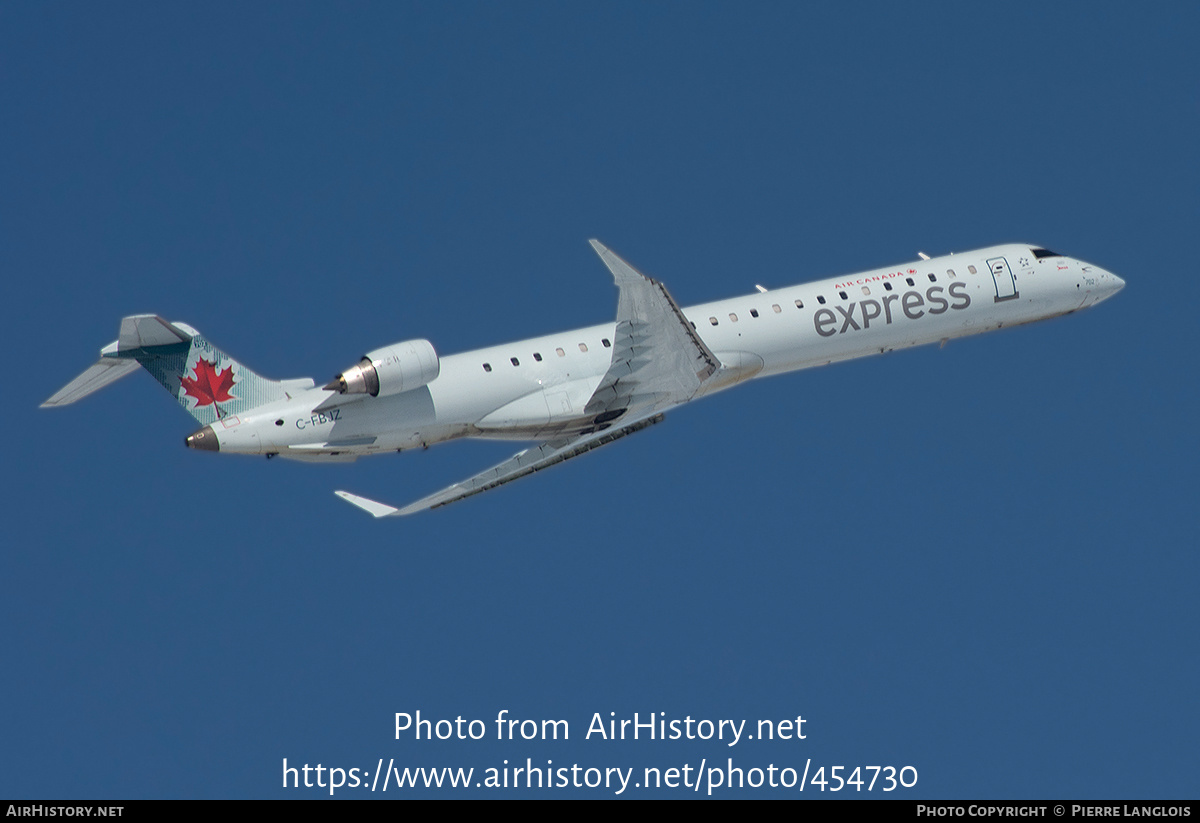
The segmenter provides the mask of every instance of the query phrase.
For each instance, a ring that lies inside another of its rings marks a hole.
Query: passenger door
[[[994,302],[999,302],[1020,297],[1015,282],[1015,278],[1006,259],[1002,257],[988,259],[987,263],[994,281],[996,292]]]

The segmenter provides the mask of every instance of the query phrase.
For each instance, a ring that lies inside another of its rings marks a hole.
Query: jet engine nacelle
[[[372,351],[366,354],[359,363],[338,375],[324,388],[344,394],[364,393],[374,397],[392,395],[424,386],[436,378],[440,372],[440,360],[429,340],[419,339],[399,343]]]

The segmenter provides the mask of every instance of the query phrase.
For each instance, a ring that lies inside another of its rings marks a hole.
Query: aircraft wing
[[[402,516],[455,502],[580,455],[663,420],[662,411],[690,400],[708,380],[721,370],[721,362],[696,333],[663,284],[642,274],[594,238],[589,242],[613,275],[619,294],[611,364],[585,407],[586,414],[593,417],[594,429],[574,437],[550,440],[525,450],[486,471],[401,508],[342,491],[334,494],[377,517]]]
[[[588,452],[661,421],[664,416],[660,413],[653,413],[627,423],[570,439],[548,441],[520,452],[509,459],[470,478],[401,508],[395,507],[343,491],[335,491],[336,495],[378,518],[393,515],[401,516],[441,506],[488,490]]]
[[[699,337],[662,283],[643,275],[594,238],[590,243],[611,272],[619,289],[616,331],[611,365],[587,405],[586,413],[601,415],[627,410],[636,413],[664,409],[690,400],[704,383],[720,368],[720,361]]]

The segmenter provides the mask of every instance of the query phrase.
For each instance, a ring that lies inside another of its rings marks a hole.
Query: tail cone
[[[216,435],[211,426],[206,426],[185,438],[185,445],[190,448],[200,450],[214,451],[219,451],[220,446]]]

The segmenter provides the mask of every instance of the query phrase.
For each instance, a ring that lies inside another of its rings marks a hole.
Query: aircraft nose
[[[1088,295],[1085,299],[1085,305],[1094,305],[1110,298],[1123,289],[1126,281],[1111,272],[1096,266],[1084,264],[1082,270],[1084,274],[1082,282],[1087,288]]]
[[[185,438],[185,445],[190,448],[199,450],[218,451],[220,447],[218,439],[211,426],[206,426]]]
[[[1107,299],[1113,296],[1123,289],[1125,285],[1125,281],[1121,278],[1107,271],[1103,271],[1099,284],[1100,288],[1098,293],[1097,302]]]

